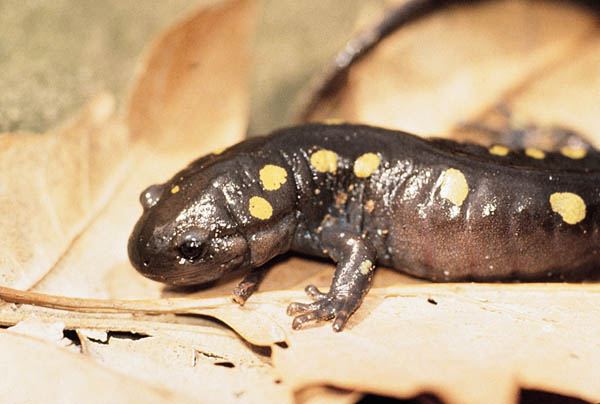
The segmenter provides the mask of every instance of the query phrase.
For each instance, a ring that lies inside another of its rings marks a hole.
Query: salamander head
[[[172,285],[187,285],[205,283],[219,278],[226,273],[249,265],[249,250],[248,243],[228,211],[227,205],[223,194],[213,181],[198,179],[197,175],[186,175],[184,171],[165,184],[151,186],[142,192],[140,200],[144,210],[131,235],[128,244],[128,252],[131,263],[140,273],[149,278]]]

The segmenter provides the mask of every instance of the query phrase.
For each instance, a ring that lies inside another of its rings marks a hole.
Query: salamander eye
[[[190,261],[203,257],[206,253],[208,249],[208,244],[205,239],[194,234],[186,234],[182,239],[178,246],[179,251],[183,257]]]

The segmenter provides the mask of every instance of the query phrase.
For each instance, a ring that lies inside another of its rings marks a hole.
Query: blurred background
[[[40,0],[1,0],[0,8],[0,132],[43,132],[58,125],[77,111],[92,97],[102,91],[108,91],[116,95],[122,107],[143,49],[159,32],[195,8],[216,1],[158,0],[133,1],[129,0],[55,0],[51,2]],[[387,0],[264,0],[254,39],[255,56],[251,85],[251,108],[250,133],[265,133],[288,122],[291,110],[299,92],[314,74],[322,70],[356,30],[377,19],[393,1]]]

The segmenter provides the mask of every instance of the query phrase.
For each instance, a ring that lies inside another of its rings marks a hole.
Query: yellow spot
[[[580,159],[585,157],[587,153],[587,150],[583,148],[577,147],[565,146],[560,149],[561,154],[566,157],[573,159]]]
[[[440,192],[440,196],[446,199],[455,205],[461,206],[468,194],[469,190],[468,184],[464,175],[459,169],[451,168],[442,173],[442,180]]]
[[[568,192],[558,192],[552,194],[549,199],[553,211],[561,215],[563,221],[569,224],[575,224],[583,220],[586,215],[586,205],[583,199],[579,195]]]
[[[354,173],[357,177],[362,178],[368,177],[377,170],[380,164],[380,158],[376,154],[372,153],[365,153],[356,159],[354,163]]]
[[[505,146],[499,145],[495,145],[488,149],[490,154],[501,156],[505,156],[509,153],[510,149]]]
[[[267,164],[259,172],[259,176],[262,183],[264,189],[268,191],[277,190],[286,182],[287,178],[287,173],[285,169],[279,166]]]
[[[373,264],[372,261],[368,260],[366,260],[362,262],[359,268],[362,275],[367,275],[371,272],[373,268]]]
[[[369,213],[373,212],[373,211],[375,207],[375,202],[372,200],[367,200],[365,204],[365,208]]]
[[[539,149],[535,148],[526,148],[525,150],[525,154],[530,157],[536,159],[544,159],[546,155],[545,152]]]
[[[264,220],[269,219],[272,215],[273,209],[270,203],[262,197],[255,196],[249,199],[249,211],[251,215],[259,219]]]
[[[179,185],[176,185],[174,186],[170,189],[170,191],[173,195],[174,194],[178,193],[180,190],[180,189]]]
[[[322,122],[328,125],[335,125],[344,124],[345,122],[345,121],[339,118],[330,118],[326,119]]]
[[[316,170],[323,173],[328,172],[335,173],[337,168],[337,155],[332,151],[323,149],[316,152],[311,155],[311,163]]]
[[[226,150],[226,147],[223,147],[219,148],[213,151],[214,156],[215,155],[218,155],[222,153],[222,152]]]

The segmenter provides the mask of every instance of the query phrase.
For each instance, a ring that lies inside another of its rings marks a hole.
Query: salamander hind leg
[[[328,250],[330,255],[337,263],[336,269],[329,293],[320,292],[314,285],[310,285],[305,288],[308,295],[315,300],[311,303],[303,303],[295,302],[288,305],[287,315],[295,315],[292,326],[295,330],[310,322],[317,321],[334,320],[332,326],[334,331],[338,332],[342,330],[351,314],[357,309],[371,286],[376,257],[375,248],[357,233],[340,230],[336,225],[323,229],[322,238],[324,248]]]

